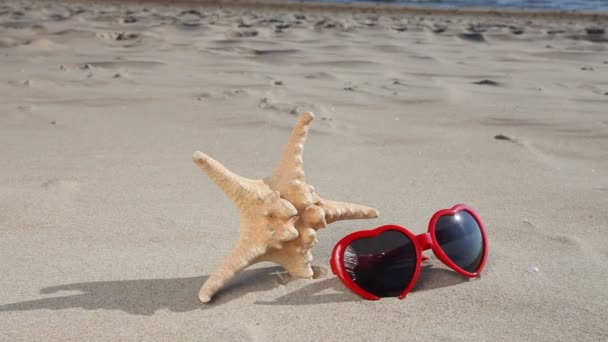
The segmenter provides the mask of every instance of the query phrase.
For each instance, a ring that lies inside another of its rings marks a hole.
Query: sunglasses
[[[374,229],[354,232],[344,237],[335,245],[330,262],[332,271],[353,292],[368,300],[377,300],[383,297],[397,297],[402,300],[411,290],[419,277],[422,261],[428,258],[422,255],[423,250],[431,249],[437,258],[459,274],[471,278],[478,277],[486,261],[488,245],[485,229],[481,220],[473,208],[463,204],[459,204],[449,209],[444,209],[435,213],[430,220],[427,232],[416,236],[407,229],[397,225],[385,225]]]

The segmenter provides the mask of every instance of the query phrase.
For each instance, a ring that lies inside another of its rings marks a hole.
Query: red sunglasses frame
[[[405,298],[417,281],[420,273],[422,261],[428,259],[421,253],[426,250],[431,249],[440,261],[461,275],[471,278],[478,277],[486,262],[488,251],[488,243],[485,228],[479,216],[474,209],[465,204],[458,204],[449,209],[443,209],[436,212],[430,219],[427,232],[416,236],[412,232],[405,228],[394,224],[384,225],[371,230],[363,230],[354,232],[344,237],[337,243],[333,249],[330,263],[332,271],[350,290],[365,299],[372,300],[378,300],[381,298],[364,290],[353,281],[347,272],[344,266],[344,253],[348,245],[353,241],[362,238],[367,238],[377,236],[382,233],[389,230],[396,230],[406,235],[412,242],[415,248],[417,262],[414,274],[404,291],[398,296],[399,300]],[[440,247],[436,240],[435,231],[436,224],[439,218],[443,216],[453,216],[465,210],[474,218],[478,225],[482,234],[483,250],[482,258],[478,267],[474,272],[469,272],[461,268],[449,259]]]

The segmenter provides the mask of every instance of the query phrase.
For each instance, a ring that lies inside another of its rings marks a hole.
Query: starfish
[[[272,175],[263,179],[254,180],[236,175],[214,159],[199,151],[193,153],[193,160],[198,167],[207,174],[236,206],[240,216],[240,238],[230,254],[213,274],[208,278],[199,291],[199,300],[204,303],[209,302],[212,296],[241,271],[252,264],[265,261],[274,262],[284,267],[291,277],[312,279],[315,273],[311,264],[313,258],[310,250],[317,242],[317,230],[325,227],[330,223],[340,220],[374,218],[378,216],[378,211],[372,208],[355,204],[324,199],[317,194],[313,186],[306,183],[303,167],[303,149],[308,133],[308,127],[314,116],[311,112],[302,113],[292,132],[281,157]]]

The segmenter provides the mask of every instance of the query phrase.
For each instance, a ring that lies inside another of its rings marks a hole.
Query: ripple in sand
[[[191,31],[198,30],[198,29],[206,27],[203,23],[202,21],[196,20],[189,20],[187,21],[181,21],[177,23],[178,28],[179,28],[184,31]]]
[[[18,30],[25,29],[40,30],[44,30],[45,28],[46,27],[42,25],[37,23],[21,22],[3,22],[5,23],[0,23],[0,27],[8,29],[14,29]]]
[[[489,126],[506,127],[548,127],[552,125],[544,122],[535,121],[528,119],[513,118],[501,117],[488,117],[490,118],[485,118],[479,121],[483,125]]]
[[[254,49],[253,52],[255,56],[266,56],[277,55],[292,54],[300,52],[300,50],[296,49]]]
[[[362,60],[334,60],[332,61],[326,61],[312,62],[302,63],[303,66],[313,66],[338,67],[350,68],[365,67],[369,67],[378,64],[370,61]]]
[[[239,46],[228,46],[224,47],[217,47],[207,48],[208,51],[224,55],[249,56],[254,56],[253,49],[252,49]]]
[[[80,65],[80,69],[89,69],[93,67],[113,69],[124,67],[146,68],[162,66],[166,65],[166,63],[154,61],[140,61],[136,60],[128,61],[121,60],[123,61],[101,61],[84,63]]]
[[[304,76],[304,78],[309,79],[315,79],[328,80],[335,79],[335,75],[334,77],[332,74],[325,72],[318,72],[314,73],[311,73]]]

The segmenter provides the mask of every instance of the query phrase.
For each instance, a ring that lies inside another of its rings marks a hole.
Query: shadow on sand
[[[82,308],[88,310],[118,310],[137,315],[152,315],[158,310],[167,309],[174,312],[185,312],[195,310],[210,309],[238,298],[250,292],[267,291],[280,285],[273,273],[282,272],[282,267],[269,267],[256,269],[246,270],[215,296],[212,304],[203,304],[198,301],[198,290],[208,276],[198,277],[163,279],[148,279],[75,283],[43,288],[40,294],[56,294],[52,297],[9,304],[0,305],[0,312],[13,311],[24,311],[44,309],[57,310],[72,308]],[[58,296],[65,291],[66,295]]]
[[[256,301],[255,304],[274,305],[308,305],[355,301],[364,300],[345,287],[337,277],[332,276],[330,278],[314,282],[288,294],[280,297],[272,301]],[[456,285],[469,280],[449,269],[437,268],[430,265],[423,265],[418,280],[411,293],[414,292],[424,291]],[[317,294],[330,289],[336,292]]]
[[[59,310],[73,308],[80,308],[88,310],[117,310],[136,315],[152,315],[158,310],[167,309],[174,312],[185,312],[195,310],[212,309],[252,292],[268,291],[281,285],[277,275],[284,270],[280,267],[269,267],[244,271],[218,294],[210,304],[201,304],[197,297],[198,290],[208,276],[184,278],[108,281],[77,283],[48,287],[41,290],[41,294],[59,294],[63,292],[73,292],[68,295],[51,297],[8,304],[0,305],[0,312],[38,310],[42,309]],[[338,278],[331,276],[326,279],[318,280],[270,302],[259,301],[254,303],[265,305],[311,305],[325,303],[346,302],[363,300],[343,285]],[[425,265],[413,291],[423,291],[455,285],[468,280],[450,270]],[[334,293],[319,293],[328,289],[334,289]]]

